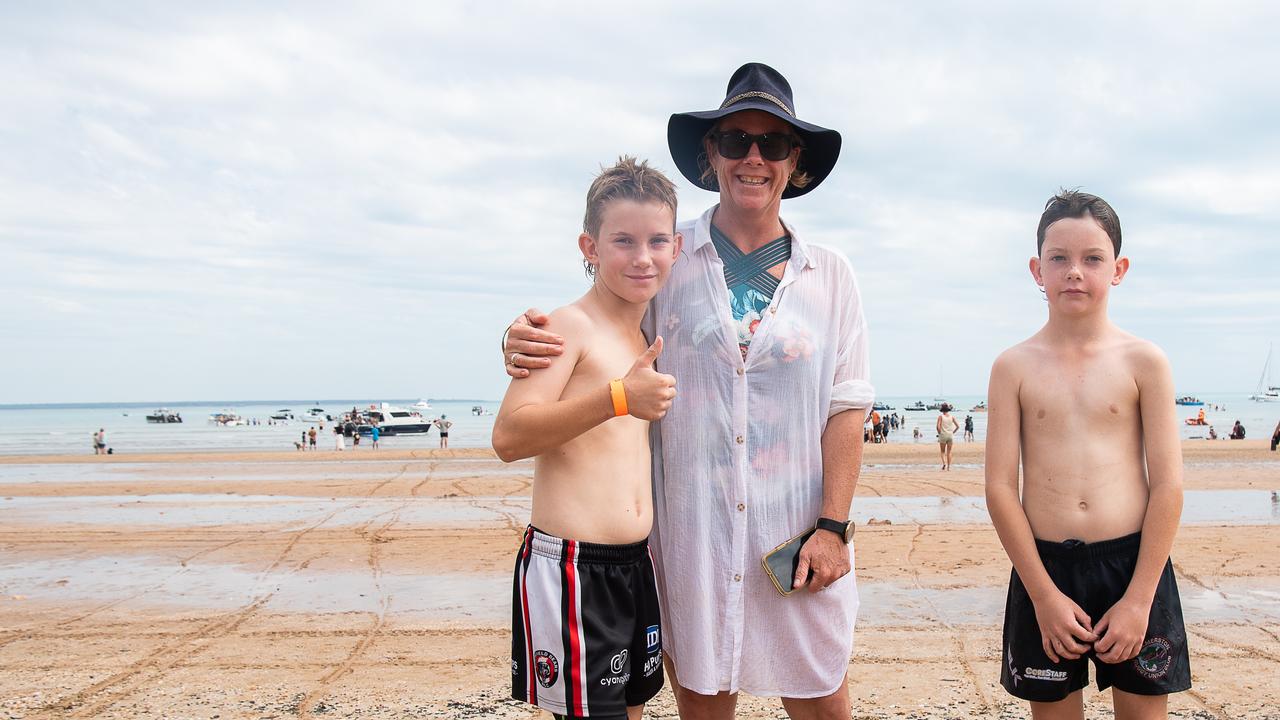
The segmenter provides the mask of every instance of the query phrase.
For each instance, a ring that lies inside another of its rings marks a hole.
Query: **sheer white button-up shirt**
[[[829,695],[841,685],[849,662],[858,598],[853,572],[821,592],[780,596],[762,569],[762,555],[813,525],[821,509],[823,478],[821,436],[831,414],[869,408],[875,395],[869,380],[868,339],[855,277],[849,261],[838,251],[804,242],[792,227],[783,223],[792,239],[792,255],[779,286],[754,335],[745,363],[740,353],[721,262],[709,236],[714,207],[697,220],[681,224],[685,247],[665,287],[652,302],[644,323],[647,336],[665,338],[657,369],[675,376],[678,396],[667,416],[653,427],[655,522],[652,539],[663,612],[663,646],[674,661],[679,684],[701,694],[744,691],[755,695],[805,698]]]

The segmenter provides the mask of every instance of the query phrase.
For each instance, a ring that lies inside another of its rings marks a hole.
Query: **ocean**
[[[315,406],[336,418],[354,406],[366,408],[383,400],[253,401],[213,403],[171,402],[162,406],[182,415],[183,423],[155,424],[145,418],[162,405],[155,403],[121,403],[0,406],[0,455],[49,454],[92,454],[92,434],[100,428],[105,429],[107,444],[117,454],[294,449],[294,442],[315,423],[298,420],[269,424],[270,415],[288,407],[296,416]],[[454,423],[450,433],[450,447],[489,447],[493,415],[473,415],[472,406],[480,405],[488,412],[496,412],[499,402],[467,401],[431,402],[431,409],[419,411],[430,419],[444,415]],[[438,448],[439,434],[434,430],[427,434],[384,436],[379,444],[389,448]],[[258,419],[259,425],[221,426],[209,421],[210,414],[229,411],[249,420]],[[333,449],[332,423],[325,422],[325,430],[317,437],[317,449]],[[384,401],[408,410],[417,398]]]
[[[336,417],[353,406],[367,407],[379,400],[277,401],[170,403],[163,406],[182,414],[182,424],[151,424],[144,417],[159,407],[156,403],[121,403],[0,406],[0,455],[51,454],[92,454],[91,435],[101,427],[106,431],[107,443],[118,454],[259,450],[288,450],[312,424],[296,420],[270,426],[267,419],[279,409],[290,408],[295,414],[317,406]],[[1280,403],[1256,403],[1248,400],[1248,393],[1209,393],[1196,395],[1206,402],[1206,417],[1224,438],[1237,418],[1245,425],[1250,439],[1268,438],[1280,419]],[[432,408],[421,413],[431,419],[445,414],[454,423],[450,438],[451,448],[489,447],[494,415],[475,415],[471,409],[479,404],[487,413],[496,412],[501,401],[431,401]],[[935,411],[909,412],[902,408],[918,400],[931,404],[933,395],[880,398],[907,419],[902,429],[890,435],[890,442],[913,442],[912,427],[921,427],[921,442],[933,443]],[[968,411],[984,399],[980,396],[953,396],[954,414],[962,424],[966,415],[974,417],[976,441],[985,439],[986,413]],[[434,430],[427,435],[401,435],[384,437],[379,443],[388,448],[438,448],[438,435]],[[209,415],[228,410],[248,419],[256,418],[261,425],[223,427],[211,423]],[[1208,428],[1179,425],[1183,439],[1205,437]],[[320,450],[334,447],[328,424],[318,440]],[[1178,418],[1195,417],[1197,407],[1179,406]],[[408,408],[416,399],[386,400],[393,405]]]

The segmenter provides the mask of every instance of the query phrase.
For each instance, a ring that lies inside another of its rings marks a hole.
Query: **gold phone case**
[[[778,592],[785,597],[795,592],[793,581],[798,562],[798,555],[805,541],[815,532],[817,528],[810,528],[781,544],[761,557],[761,562],[764,570]],[[783,575],[782,581],[778,578],[779,573]]]

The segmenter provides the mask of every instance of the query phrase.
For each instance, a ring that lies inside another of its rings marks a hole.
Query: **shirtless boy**
[[[1130,265],[1120,254],[1121,232],[1115,212],[1102,198],[1066,190],[1048,202],[1037,232],[1038,255],[1030,260],[1030,271],[1048,301],[1049,320],[1038,333],[997,357],[991,373],[986,451],[986,498],[994,525],[1013,566],[1005,613],[1001,683],[1013,695],[1030,701],[1034,718],[1083,718],[1082,688],[1088,684],[1088,662],[1093,661],[1099,690],[1111,687],[1117,719],[1166,717],[1168,693],[1190,689],[1190,669],[1179,597],[1169,557],[1182,506],[1182,464],[1171,371],[1167,359],[1155,345],[1122,331],[1107,319],[1109,288],[1120,284]],[[1019,459],[1022,465],[1022,493],[1019,497]]]
[[[561,717],[636,718],[663,684],[659,613],[654,572],[646,544],[653,520],[650,469],[649,422],[663,418],[676,394],[674,378],[652,369],[663,348],[660,336],[650,346],[639,329],[650,300],[664,284],[681,249],[681,236],[674,231],[677,198],[669,178],[628,156],[598,175],[588,192],[584,231],[578,238],[592,286],[580,299],[552,313],[546,330],[563,338],[564,360],[526,378],[512,380],[493,428],[493,448],[504,462],[535,456],[532,516],[516,559],[513,589],[512,664],[514,698],[532,703]]]

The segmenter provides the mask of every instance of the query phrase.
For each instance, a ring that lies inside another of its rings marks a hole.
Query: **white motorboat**
[[[271,420],[282,421],[293,420],[295,417],[291,409],[285,409],[281,409],[269,416]]]
[[[1270,347],[1261,376],[1254,394],[1250,396],[1250,400],[1258,402],[1280,402],[1280,385],[1276,385],[1271,378],[1271,365],[1272,361],[1273,347]]]
[[[421,399],[416,403],[414,403],[411,407],[418,411],[424,410],[428,410],[432,409],[431,405],[425,399]]]
[[[245,419],[229,410],[223,410],[223,411],[209,415],[209,422],[222,426],[240,426],[249,424]]]
[[[371,408],[364,413],[370,420],[378,426],[380,433],[388,435],[399,434],[425,433],[431,430],[433,426],[431,421],[417,412],[402,408],[395,407],[383,402],[380,406]]]
[[[304,422],[311,422],[316,423],[332,421],[332,417],[323,409],[318,407],[314,407],[308,409],[299,415],[297,419]]]

